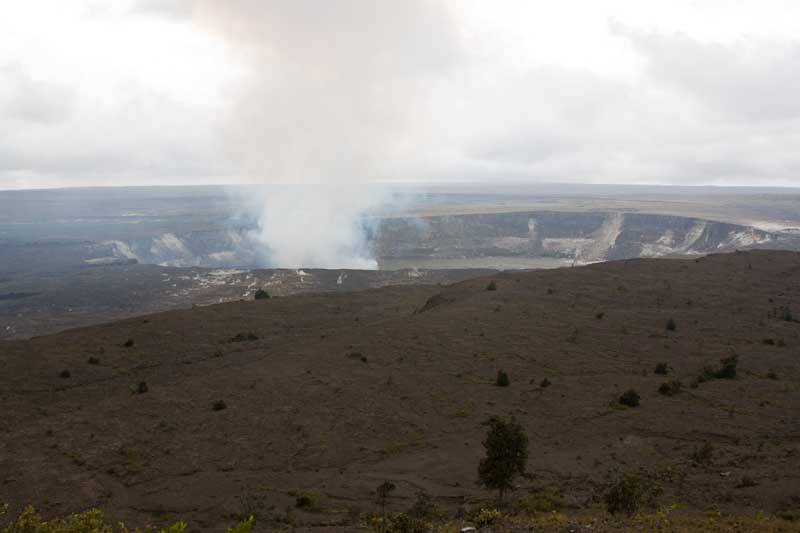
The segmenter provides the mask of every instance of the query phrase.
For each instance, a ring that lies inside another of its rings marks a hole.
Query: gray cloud
[[[724,116],[746,121],[781,120],[793,119],[800,116],[800,48],[800,42],[765,41],[756,39],[742,40],[734,44],[704,43],[679,33],[669,35],[649,33],[614,25],[613,29],[619,35],[627,38],[646,59],[648,74],[654,79],[696,98],[701,105]]]
[[[71,88],[51,83],[33,80],[20,65],[7,65],[0,68],[0,117],[9,123],[14,122],[15,127],[19,127],[21,123],[30,123],[44,125],[51,125],[62,121],[68,118],[73,109],[75,95]]]
[[[0,183],[19,172],[62,177],[65,183],[77,176],[113,176],[121,182],[136,182],[136,176],[170,177],[172,181],[233,180],[244,174],[261,183],[286,182],[338,184],[382,180],[527,180],[552,181],[749,184],[775,183],[800,185],[800,98],[800,43],[742,37],[738,42],[712,42],[677,33],[660,33],[612,23],[611,33],[640,57],[642,68],[629,76],[559,65],[508,65],[490,53],[476,53],[453,12],[460,3],[435,0],[406,0],[401,2],[285,0],[139,0],[129,16],[160,17],[184,27],[191,25],[224,41],[248,68],[245,77],[229,88],[227,113],[218,115],[140,87],[125,87],[112,107],[94,105],[69,87],[37,83],[22,66],[0,72]]]

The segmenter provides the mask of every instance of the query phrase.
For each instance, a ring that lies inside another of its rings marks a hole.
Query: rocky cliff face
[[[684,254],[698,254],[764,246],[784,240],[783,236],[750,227],[684,217],[618,212],[522,212],[428,217],[420,219],[396,218],[383,220],[375,244],[376,255],[380,257],[467,257],[491,255],[500,256],[556,257],[572,258],[579,262]]]
[[[532,211],[523,212],[392,218],[387,218],[366,226],[372,229],[368,239],[377,260],[456,259],[487,257],[553,258],[580,263],[629,258],[711,253],[762,247],[800,251],[800,235],[769,232],[746,226],[678,216],[618,212],[566,212]],[[269,251],[252,234],[251,227],[164,232],[153,235],[141,235],[98,242],[87,241],[67,243],[58,248],[61,259],[78,257],[87,264],[121,261],[182,267],[270,267]],[[21,251],[29,255],[41,247],[18,247]]]

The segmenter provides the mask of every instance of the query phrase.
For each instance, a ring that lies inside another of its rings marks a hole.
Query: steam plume
[[[264,185],[260,190],[257,238],[267,247],[272,267],[338,267],[375,268],[365,239],[364,215],[386,199],[374,182],[395,178],[404,157],[409,154],[414,123],[426,115],[427,95],[455,56],[449,16],[437,1],[405,0],[401,2],[288,0],[228,0],[224,2],[200,0],[194,14],[199,23],[222,35],[247,58],[249,73],[234,91],[236,105],[225,132],[230,151],[245,173]]]

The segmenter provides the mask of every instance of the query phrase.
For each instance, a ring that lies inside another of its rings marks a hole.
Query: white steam
[[[439,2],[431,0],[404,0],[400,2],[376,2],[372,0],[343,0],[331,3],[312,0],[225,0],[199,0],[193,5],[195,21],[228,41],[240,57],[246,58],[248,74],[232,91],[236,104],[225,131],[229,152],[249,179],[262,186],[248,204],[257,206],[258,231],[255,238],[265,246],[270,267],[377,268],[366,238],[367,212],[380,206],[386,197],[373,183],[394,178],[412,153],[418,123],[428,119],[429,94],[445,73],[455,56],[449,16]]]

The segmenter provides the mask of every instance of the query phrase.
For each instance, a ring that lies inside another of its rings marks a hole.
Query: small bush
[[[675,331],[676,329],[676,323],[674,319],[670,317],[667,321],[665,326],[667,331]]]
[[[597,312],[595,316],[596,319],[601,320],[604,318],[604,312]]]
[[[90,356],[87,361],[88,364],[93,365],[99,365],[100,363],[100,359],[94,356]]]
[[[732,355],[728,357],[720,360],[721,366],[717,369],[707,365],[703,367],[702,371],[695,381],[701,383],[715,379],[733,379],[737,376],[738,355]]]
[[[417,493],[416,500],[408,510],[406,514],[419,520],[435,520],[440,514],[436,506],[433,502],[429,494],[423,491]]]
[[[620,513],[624,513],[629,516],[634,514],[642,505],[645,499],[645,491],[641,481],[638,476],[631,474],[626,474],[620,478],[610,486],[604,497],[607,511],[613,515]]]
[[[662,375],[667,375],[668,373],[669,368],[666,362],[659,362],[655,367],[654,372],[655,374]]]
[[[704,466],[710,465],[713,459],[714,449],[712,445],[708,442],[704,442],[704,444],[699,448],[695,448],[691,456],[692,461],[697,465]]]
[[[619,397],[619,403],[626,406],[631,407],[635,407],[639,406],[640,402],[640,396],[634,389],[630,389],[625,392]]]
[[[222,400],[217,400],[212,404],[212,408],[214,411],[218,411],[226,409],[227,407],[226,403]]]
[[[138,394],[142,394],[147,393],[149,389],[147,383],[143,381],[139,382],[137,386],[136,391]]]
[[[387,526],[378,530],[386,533],[426,533],[430,531],[432,526],[428,521],[412,516],[407,513],[399,513],[391,518],[388,522]]]
[[[738,355],[733,355],[728,357],[721,360],[721,366],[719,370],[714,374],[717,379],[733,379],[737,376]]]
[[[501,517],[501,513],[496,509],[485,508],[481,508],[477,515],[473,518],[475,522],[478,527],[485,527],[493,524]]]
[[[506,387],[510,385],[510,380],[507,373],[501,370],[500,369],[497,373],[495,385],[499,387]]]
[[[249,516],[248,518],[240,520],[235,524],[227,529],[227,533],[247,533],[251,532],[255,520],[255,516]]]
[[[547,489],[531,494],[521,499],[518,504],[520,509],[528,513],[533,513],[537,512],[548,513],[558,510],[563,504],[560,494],[552,489]]]
[[[65,369],[59,372],[59,377],[64,378],[70,378],[71,376],[71,372],[67,369]]]
[[[135,343],[133,339],[127,339],[123,344],[124,347],[133,347]]]
[[[748,488],[757,486],[758,484],[755,480],[750,477],[746,475],[741,478],[741,479],[739,483],[738,483],[736,487],[739,488]]]
[[[230,338],[228,342],[239,342],[254,341],[260,338],[252,332],[239,332],[235,336]]]
[[[154,533],[158,530],[151,525],[147,525],[143,528],[130,529],[121,524],[116,527],[112,524],[105,521],[104,513],[98,509],[90,509],[81,513],[75,513],[63,518],[55,518],[51,520],[46,520],[31,506],[26,506],[15,520],[0,529],[1,533],[112,533],[116,532],[123,533]],[[160,529],[161,533],[183,533],[187,528],[187,524],[182,521],[171,523],[166,529]],[[236,533],[245,533],[250,530],[232,530]],[[0,518],[4,509],[0,505]]]
[[[775,371],[769,371],[767,375],[767,378],[773,380],[778,380],[779,378],[779,377]]]
[[[766,338],[762,340],[762,344],[774,346],[775,344],[775,343],[774,339],[770,338]]]
[[[681,391],[682,387],[682,383],[678,380],[672,380],[667,382],[662,383],[658,390],[659,393],[666,396],[673,396],[677,394]]]
[[[785,306],[782,310],[781,317],[784,321],[791,322],[795,319],[793,319],[793,314],[790,308]]]
[[[290,495],[295,497],[295,507],[297,508],[315,511],[319,510],[320,506],[320,494],[315,491],[290,491]]]
[[[489,291],[496,291],[497,289],[497,285],[495,281],[493,280],[487,285],[486,290]]]
[[[255,300],[268,299],[270,298],[270,296],[266,290],[260,288],[255,292],[254,297]]]
[[[540,383],[540,387],[542,388],[546,388],[552,384],[548,378],[544,378]]]

